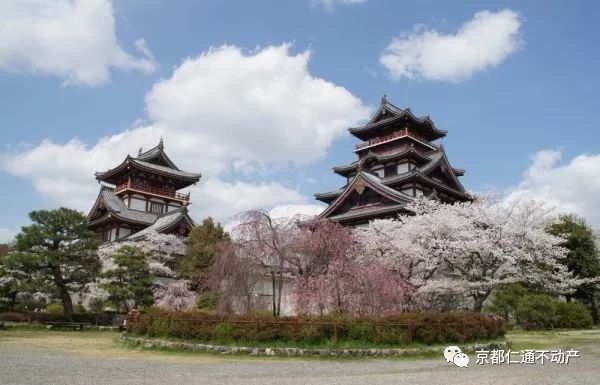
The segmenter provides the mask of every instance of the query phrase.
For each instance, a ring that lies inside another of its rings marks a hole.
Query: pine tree
[[[560,220],[552,224],[547,231],[551,234],[562,237],[566,240],[560,245],[569,250],[566,257],[560,261],[572,272],[576,275],[583,278],[600,278],[600,254],[596,246],[593,230],[588,226],[584,220],[572,215],[565,215],[560,217]],[[584,283],[572,294],[567,296],[568,301],[575,298],[589,305],[592,311],[594,321],[598,323],[598,298],[600,295],[600,285],[597,283]]]
[[[211,217],[204,219],[201,225],[194,227],[189,235],[186,254],[179,262],[177,268],[178,272],[184,277],[191,280],[196,285],[201,286],[205,286],[206,273],[212,265],[217,248],[223,241],[229,240],[229,236],[219,223],[215,223]]]
[[[101,264],[96,252],[98,245],[96,234],[86,227],[85,216],[80,212],[65,208],[55,210],[43,210],[30,212],[29,216],[33,224],[22,228],[21,233],[16,236],[15,250],[4,259],[3,264],[4,268],[11,273],[12,277],[30,286],[49,291],[63,302],[64,315],[68,320],[72,320],[73,306],[70,293],[80,290],[87,284],[95,280],[101,270]]]
[[[117,249],[113,257],[115,266],[102,273],[102,278],[107,279],[100,286],[108,292],[107,302],[112,303],[118,311],[121,310],[128,311],[131,304],[134,307],[151,305],[153,301],[152,283],[153,279],[146,258],[145,253],[138,247],[125,245]]]

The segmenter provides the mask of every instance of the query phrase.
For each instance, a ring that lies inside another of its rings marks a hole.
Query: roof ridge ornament
[[[140,147],[138,151],[138,157],[139,157],[141,156],[143,151],[143,147]]]
[[[384,93],[381,99],[381,104],[384,105],[387,103],[387,95]]]
[[[161,151],[162,150],[164,149],[164,145],[163,138],[161,135],[159,142],[158,147]]]
[[[357,167],[357,174],[363,171],[363,164],[365,160],[366,156],[365,158],[359,160]]]

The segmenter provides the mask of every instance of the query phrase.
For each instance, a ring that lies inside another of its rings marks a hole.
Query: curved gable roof
[[[145,162],[162,165],[175,170],[181,171],[167,155],[164,150],[164,143],[162,138],[161,138],[158,145],[151,149],[143,153],[141,147],[136,159],[138,159]]]
[[[88,223],[94,223],[105,220],[106,217],[111,216],[129,222],[145,225],[150,225],[156,222],[156,221],[159,216],[158,214],[135,210],[128,208],[125,204],[115,193],[115,189],[107,186],[102,186],[95,203],[87,217]],[[104,207],[107,211],[107,214],[97,219],[91,220],[100,207]]]
[[[411,201],[411,198],[397,191],[390,187],[384,185],[379,178],[361,170],[344,189],[342,193],[333,201],[327,209],[320,214],[318,218],[321,219],[328,218],[344,201],[352,192],[360,188],[359,184],[363,184],[364,187],[368,187],[372,190],[390,200],[398,204],[403,204]]]

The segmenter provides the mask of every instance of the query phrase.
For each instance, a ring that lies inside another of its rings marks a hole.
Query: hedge
[[[209,341],[249,342],[288,341],[311,343],[328,339],[336,342],[340,340],[401,345],[413,342],[419,342],[429,344],[491,339],[503,336],[506,329],[503,321],[498,317],[478,313],[460,312],[443,312],[404,313],[383,317],[323,316],[275,317],[264,315],[230,315],[202,312],[187,312],[171,313],[158,309],[151,309],[140,317],[138,322],[128,324],[129,331],[143,335],[161,337],[171,337]]]
[[[38,323],[42,324],[48,322],[65,322],[68,320],[61,314],[55,314],[44,312],[38,312],[19,310],[11,310],[13,311],[0,312],[0,321],[25,322]],[[73,322],[88,323],[94,325],[98,324],[104,326],[118,325],[120,320],[118,315],[112,312],[104,312],[100,313],[77,313],[73,314]]]

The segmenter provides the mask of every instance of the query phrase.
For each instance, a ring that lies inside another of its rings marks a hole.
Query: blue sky
[[[69,206],[86,211],[92,204],[98,187],[91,172],[118,164],[126,154],[151,145],[161,136],[176,162],[206,175],[205,181],[191,191],[195,216],[213,215],[225,222],[236,210],[293,204],[299,210],[315,203],[312,193],[338,188],[344,180],[333,173],[330,166],[354,160],[352,147],[356,140],[345,133],[344,126],[364,121],[385,92],[392,103],[433,119],[437,126],[450,131],[443,141],[453,166],[467,169],[462,181],[470,190],[496,189],[505,194],[528,194],[548,201],[564,211],[574,211],[600,226],[600,158],[598,125],[593,115],[600,109],[600,53],[594,38],[600,35],[600,6],[594,2],[428,1],[229,1],[89,0],[96,6],[85,10],[79,2],[56,0],[42,6],[26,0],[33,8],[25,9],[12,3],[0,5],[0,41],[15,43],[0,47],[0,103],[2,143],[0,150],[0,182],[4,196],[0,204],[0,240],[7,240],[27,219],[27,213],[33,209]],[[414,60],[409,75],[394,76],[393,70],[380,62],[395,37],[404,49],[392,54]],[[461,53],[461,33],[480,13],[480,24],[475,32],[475,54]],[[491,17],[505,11],[518,30],[507,37],[504,24],[494,25]],[[62,31],[55,36],[36,32],[36,21]],[[91,22],[73,22],[77,12],[85,12]],[[247,102],[247,95],[265,96],[262,102]],[[282,64],[262,70],[278,59]],[[245,111],[231,110],[230,103]]]

